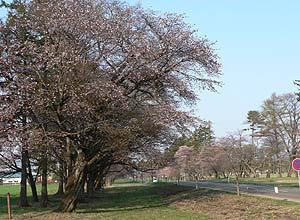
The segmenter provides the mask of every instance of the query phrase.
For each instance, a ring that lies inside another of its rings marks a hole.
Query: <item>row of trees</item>
[[[281,177],[283,172],[287,172],[289,177],[291,174],[291,161],[299,156],[300,138],[299,122],[300,118],[300,105],[295,94],[290,93],[288,94],[278,95],[274,94],[268,99],[264,101],[260,111],[254,111],[248,113],[248,118],[252,125],[252,139],[254,139],[256,143],[255,145],[258,149],[258,153],[257,157],[262,159],[263,155],[264,155],[268,171],[278,173]]]
[[[221,138],[215,139],[209,126],[201,127],[197,130],[189,137],[183,137],[177,140],[168,151],[166,158],[173,158],[169,164],[176,170],[180,172],[172,172],[173,177],[182,178],[192,178],[197,181],[200,178],[204,178],[207,176],[214,176],[218,178],[221,176],[225,178],[235,174],[238,182],[241,177],[256,177],[261,174],[266,174],[267,179],[272,173],[276,174],[281,178],[284,172],[290,177],[292,173],[291,165],[291,161],[300,155],[299,149],[300,133],[299,127],[300,113],[300,104],[295,94],[288,94],[278,95],[274,94],[263,102],[260,111],[249,110],[245,124],[249,124],[249,128],[244,129]]]
[[[181,110],[183,105],[193,103],[197,98],[195,91],[203,89],[214,91],[219,82],[213,79],[220,74],[220,65],[211,44],[207,39],[197,37],[194,30],[184,22],[182,16],[171,14],[159,15],[138,7],[131,7],[119,1],[101,0],[76,1],[72,0],[55,0],[51,1],[39,0],[15,0],[9,4],[2,1],[2,6],[9,10],[8,18],[0,23],[0,150],[2,172],[22,172],[20,199],[20,206],[28,206],[26,180],[30,183],[34,199],[38,200],[35,184],[38,175],[42,175],[42,205],[47,207],[47,174],[55,173],[59,181],[59,194],[63,195],[58,211],[72,212],[83,195],[92,196],[94,191],[103,186],[105,176],[112,172],[118,172],[127,167],[146,170],[157,166],[160,153],[180,131],[191,125],[196,120],[187,113]]]

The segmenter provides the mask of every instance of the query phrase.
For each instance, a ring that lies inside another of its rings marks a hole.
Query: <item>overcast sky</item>
[[[220,137],[229,132],[233,132],[248,127],[244,124],[248,110],[257,110],[264,100],[271,96],[274,91],[278,94],[297,91],[292,81],[300,78],[300,30],[299,26],[300,16],[300,1],[296,0],[285,1],[281,0],[208,0],[126,0],[130,4],[140,3],[143,7],[152,9],[159,12],[172,12],[185,14],[187,22],[193,25],[198,31],[199,36],[204,36],[213,41],[223,67],[223,75],[220,80],[225,84],[218,93],[213,94],[205,91],[201,95],[201,100],[195,107],[197,114],[204,119],[212,121],[216,136]],[[5,16],[4,10],[0,10],[0,18]]]

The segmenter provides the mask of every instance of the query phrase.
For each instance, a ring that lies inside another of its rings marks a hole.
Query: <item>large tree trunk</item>
[[[66,151],[67,149],[66,156],[66,168],[67,176],[68,178],[71,174],[73,169],[72,158],[71,153],[72,155],[71,145],[71,141],[69,137],[66,137]]]
[[[110,166],[105,166],[107,167],[101,167],[103,168],[99,169],[97,173],[94,177],[95,178],[94,183],[94,191],[99,191],[103,189],[105,184],[105,177],[108,173]]]
[[[87,161],[85,160],[85,156],[82,150],[78,150],[77,155],[76,161],[72,172],[69,177],[68,176],[67,183],[65,189],[65,193],[63,198],[57,211],[66,212],[71,212],[75,210],[78,202],[78,199],[81,193],[85,178],[87,170]]]
[[[63,178],[60,177],[58,181],[59,181],[58,186],[58,190],[56,194],[56,195],[61,196],[64,194],[64,185]]]
[[[27,197],[27,160],[28,154],[27,150],[25,150],[22,146],[22,150],[21,155],[22,153],[21,164],[22,168],[21,175],[21,181],[20,186],[21,184],[20,195],[20,199],[19,203],[20,207],[28,207],[29,205]]]
[[[104,180],[104,176],[102,175],[101,175],[97,177],[95,183],[94,187],[94,191],[99,191],[103,189],[104,187],[104,182],[105,184]]]
[[[36,183],[32,174],[32,173],[29,172],[28,177],[29,184],[31,188],[33,200],[34,202],[38,202],[39,200],[38,201],[38,196],[37,192]]]
[[[33,200],[34,202],[38,202],[39,201],[38,198],[37,190],[36,185],[36,179],[34,178],[32,173],[30,161],[28,156],[27,157],[28,176],[28,180],[31,188]]]
[[[85,172],[86,174],[85,173],[84,178],[82,182],[84,183],[81,184],[81,188],[78,198],[78,203],[84,203],[86,202],[85,197],[85,193],[84,195],[85,191],[85,184],[87,181],[87,171]]]
[[[64,194],[64,166],[62,162],[59,162],[58,165],[59,166],[58,169],[58,190],[56,194],[56,195],[61,196]]]
[[[42,181],[41,198],[41,206],[43,207],[47,207],[48,205],[48,200],[47,183],[48,178],[47,173],[48,172],[47,165],[48,161],[47,156],[47,152],[44,152],[44,156],[42,160]]]
[[[95,180],[96,179],[95,176],[89,173],[88,175],[87,184],[87,192],[88,198],[92,198],[94,194],[95,190],[94,192]]]
[[[106,187],[110,187],[112,185],[112,181],[110,176],[107,176],[105,179],[105,185]],[[137,178],[136,177],[136,179],[137,179]],[[137,180],[136,181],[137,183]]]

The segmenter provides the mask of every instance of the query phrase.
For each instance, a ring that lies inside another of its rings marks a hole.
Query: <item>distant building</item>
[[[48,176],[47,179],[48,184],[49,183],[52,183],[57,182],[51,177],[53,176]],[[42,178],[43,177],[39,176],[37,178],[37,183],[41,183],[42,182]]]
[[[13,174],[0,174],[0,184],[19,184],[21,181],[21,173],[17,173]]]

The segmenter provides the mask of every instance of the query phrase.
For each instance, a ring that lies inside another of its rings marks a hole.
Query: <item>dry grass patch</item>
[[[195,191],[189,194],[183,195],[181,199],[177,198],[173,198],[173,201],[171,201],[171,206],[179,210],[191,211],[195,213],[201,213],[206,214],[220,220],[237,220],[252,219],[256,220],[261,219],[269,219],[286,220],[284,219],[293,220],[299,220],[300,218],[299,212],[300,204],[290,202],[280,201],[249,196],[242,196],[238,197],[235,195],[222,192],[209,190],[205,189],[206,190]]]

